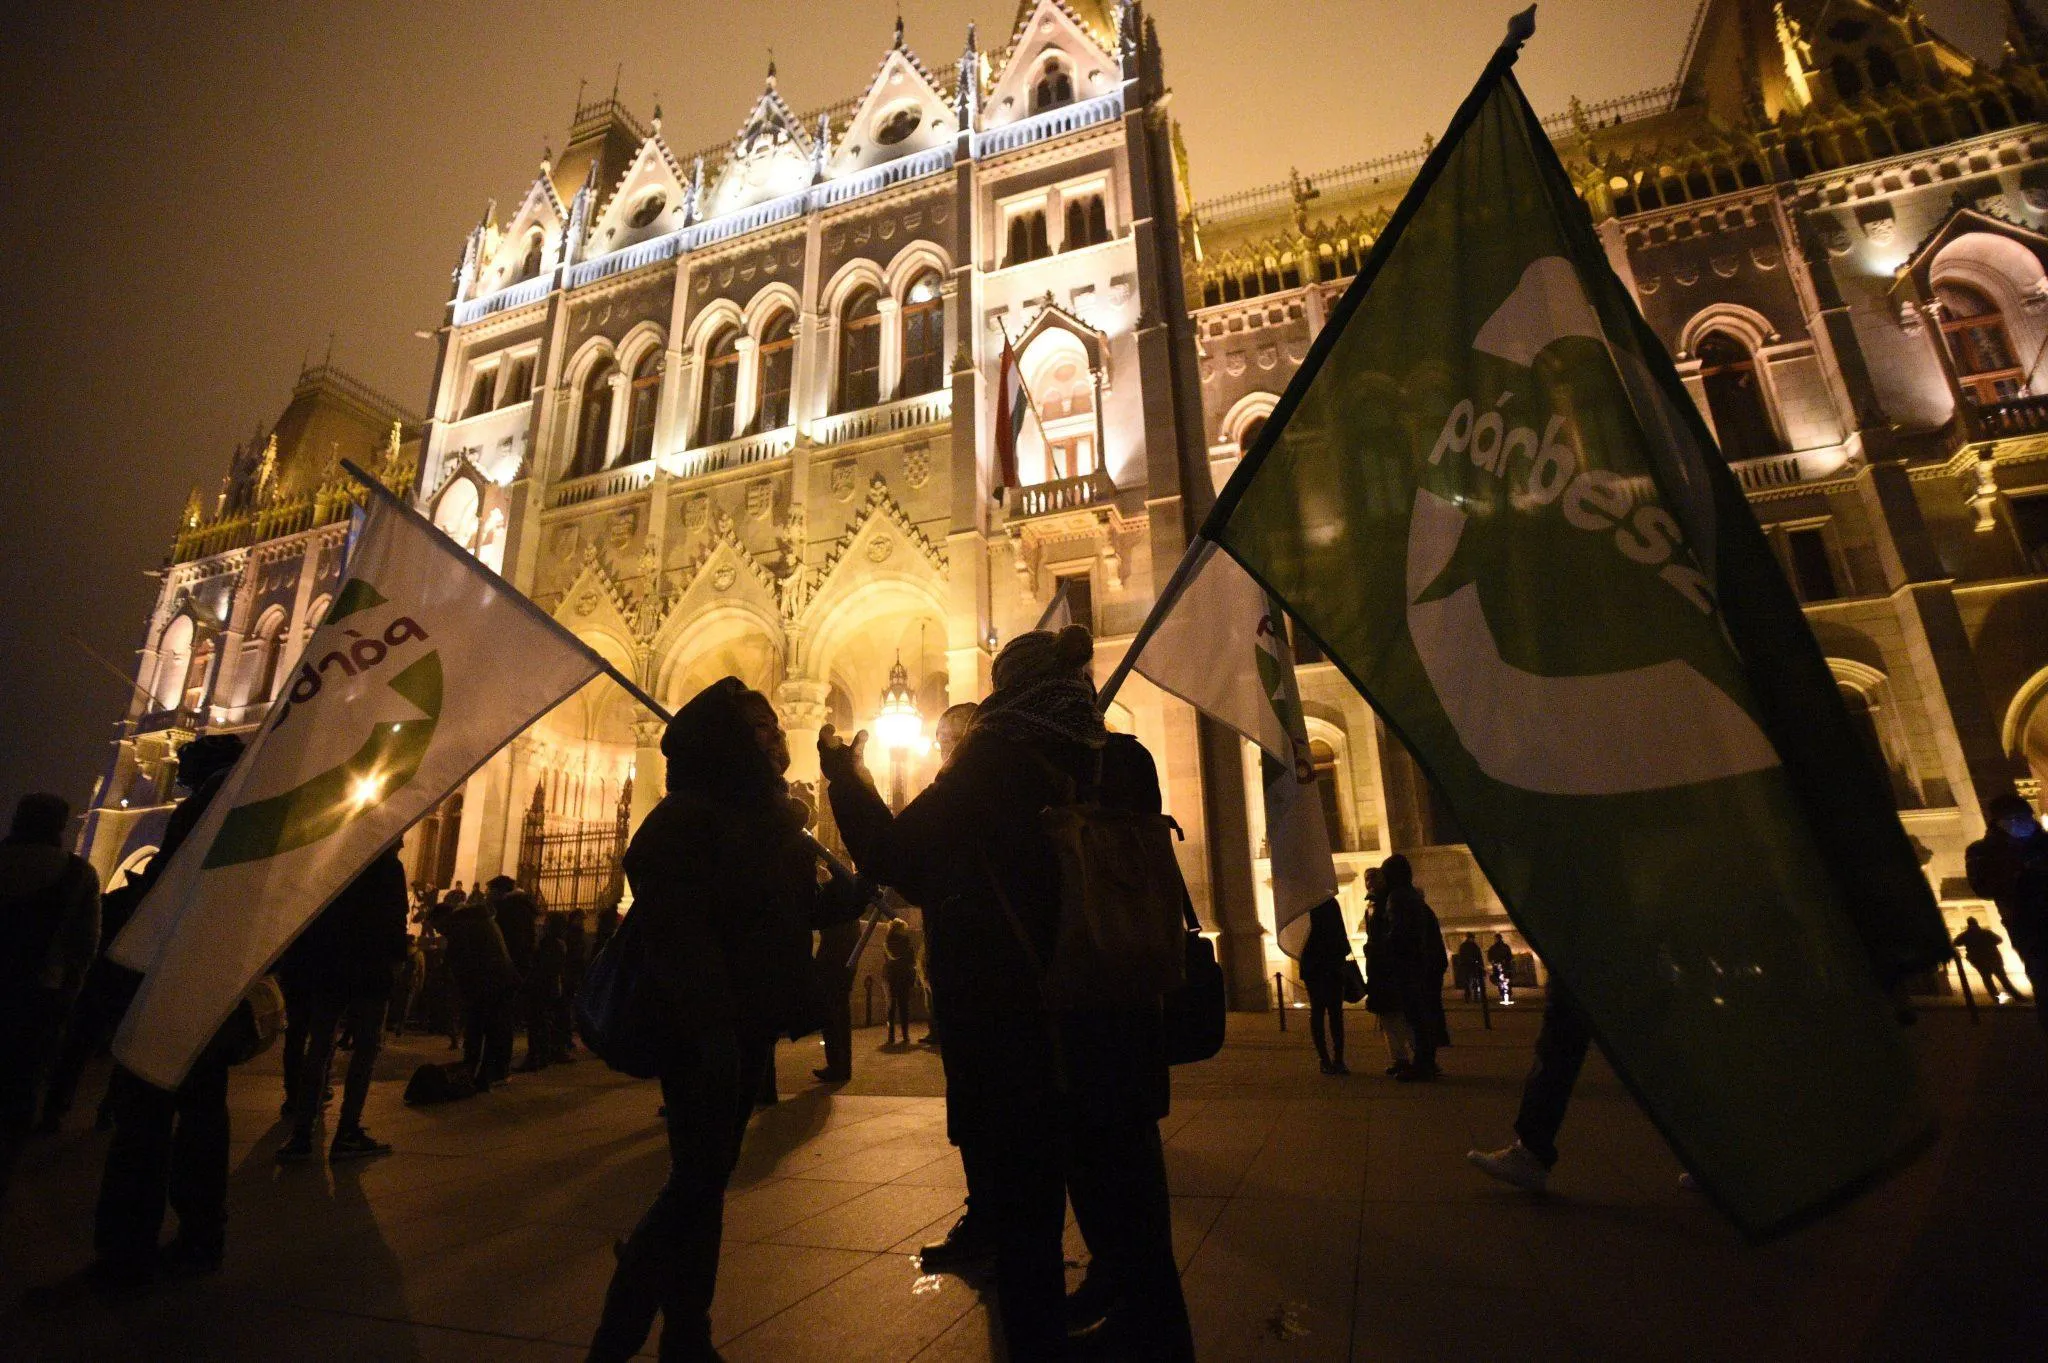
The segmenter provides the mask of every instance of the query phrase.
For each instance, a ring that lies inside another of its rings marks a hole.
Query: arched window
[[[879,297],[874,289],[863,286],[850,297],[842,312],[837,410],[844,412],[875,406],[880,400],[880,328]]]
[[[1052,57],[1047,60],[1033,89],[1031,110],[1035,113],[1070,103],[1074,97],[1074,87],[1071,71],[1058,57]]]
[[[1044,205],[1040,205],[1013,213],[1008,224],[1008,248],[1005,265],[1013,265],[1043,258],[1051,253]]]
[[[1330,744],[1320,739],[1310,739],[1310,755],[1322,813],[1332,850],[1350,851],[1341,811],[1342,806],[1336,753]]]
[[[1918,808],[1921,800],[1902,764],[1894,762],[1881,737],[1877,715],[1868,696],[1858,687],[1838,683],[1838,688],[1863,751],[1891,795],[1895,808]]]
[[[1936,296],[1940,307],[1941,328],[1956,370],[1957,381],[1974,404],[1986,405],[2019,396],[2022,377],[2002,314],[1991,301],[1975,289],[1951,282],[1937,287]]]
[[[1852,98],[1864,90],[1864,81],[1861,71],[1852,58],[1846,55],[1836,55],[1830,64],[1837,96],[1843,99]]]
[[[738,328],[729,326],[715,337],[706,352],[706,366],[701,397],[698,445],[713,445],[733,437],[739,373]]]
[[[760,395],[756,425],[760,430],[773,430],[789,424],[791,417],[791,401],[794,347],[793,317],[788,311],[777,314],[762,331],[759,346]]]
[[[1724,332],[1715,331],[1702,338],[1697,350],[1708,405],[1724,457],[1733,462],[1782,452],[1762,396],[1753,356],[1738,340]]]
[[[1107,241],[1110,236],[1103,193],[1090,192],[1065,199],[1065,237],[1062,249],[1071,250]]]
[[[612,383],[617,368],[607,356],[595,363],[585,377],[578,421],[574,461],[570,471],[572,477],[595,473],[604,468],[608,452],[613,398]]]
[[[158,645],[158,661],[152,692],[157,707],[166,710],[174,709],[179,705],[184,692],[186,675],[191,660],[194,625],[190,616],[180,615],[166,627]]]
[[[181,708],[190,713],[197,713],[204,703],[215,653],[215,639],[209,635],[198,641],[193,648],[184,679]]]
[[[908,289],[902,311],[903,341],[901,395],[906,397],[937,391],[944,383],[944,306],[939,276],[936,271],[928,271],[917,278]]]
[[[273,699],[283,650],[285,618],[284,612],[274,610],[259,623],[257,633],[258,663],[255,682],[248,694],[247,704],[262,705]]]
[[[624,462],[637,463],[651,457],[655,423],[661,379],[661,354],[659,346],[650,347],[635,367],[631,384]]]
[[[1900,73],[1891,55],[1882,48],[1873,46],[1867,50],[1866,61],[1871,85],[1877,89],[1889,88],[1900,84]]]
[[[519,277],[521,281],[537,277],[541,273],[544,249],[544,236],[537,228],[529,235],[526,252],[522,263]]]
[[[465,550],[473,550],[481,513],[481,500],[477,484],[465,476],[451,482],[441,496],[434,513],[434,524]]]
[[[1240,457],[1247,456],[1257,442],[1267,423],[1267,417],[1261,414],[1247,422],[1240,432],[1237,443]]]

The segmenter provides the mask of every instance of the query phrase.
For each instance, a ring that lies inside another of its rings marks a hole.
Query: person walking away
[[[1168,1192],[1157,1126],[1170,1101],[1160,1007],[1055,1012],[1047,1007],[1038,964],[1052,956],[1059,909],[1059,871],[1040,811],[1087,796],[1112,809],[1158,812],[1157,768],[1136,739],[1107,733],[1096,707],[1087,628],[1023,633],[1004,647],[993,666],[994,690],[931,785],[894,816],[860,765],[864,735],[847,744],[828,726],[820,734],[820,758],[839,828],[862,873],[892,886],[923,910],[935,998],[940,1014],[950,1120],[983,1161],[974,1214],[992,1216],[997,1304],[1008,1358],[1017,1363],[1064,1357],[1068,1347],[1062,1247],[1065,1193],[1071,1191],[1078,1223],[1094,1257],[1090,1279],[1113,1305],[1103,1328],[1117,1358],[1185,1360],[1194,1352],[1172,1248]]]
[[[1467,1159],[1491,1177],[1531,1192],[1542,1192],[1559,1158],[1556,1140],[1592,1040],[1589,1023],[1561,980],[1553,972],[1547,981],[1545,1006],[1531,1070],[1526,1077],[1515,1122],[1516,1141],[1506,1148],[1491,1151],[1469,1150]]]
[[[823,1006],[822,1037],[826,1064],[813,1070],[814,1077],[824,1084],[843,1084],[852,1078],[852,1036],[851,991],[857,971],[849,959],[861,940],[859,922],[840,923],[819,933],[814,965]]]
[[[1412,867],[1404,855],[1395,854],[1381,864],[1387,889],[1390,947],[1400,1005],[1413,1037],[1414,1058],[1410,1067],[1394,1077],[1401,1082],[1427,1082],[1437,1078],[1436,1049],[1450,1043],[1442,997],[1442,978],[1449,964],[1440,926],[1421,889],[1413,884]]]
[[[1378,1019],[1389,1051],[1390,1062],[1384,1073],[1397,1079],[1412,1069],[1415,1056],[1413,1032],[1407,1020],[1390,916],[1386,877],[1381,867],[1369,867],[1364,874],[1368,907],[1366,954],[1367,1009]]]
[[[2030,806],[2019,795],[2009,793],[1994,798],[1986,807],[1987,833],[1966,848],[1965,869],[1973,892],[1997,905],[2005,937],[2021,959],[2033,987],[2037,1018],[2048,1029],[2048,1011],[2040,1005],[2042,981],[2048,981],[2048,836]]]
[[[1466,1002],[1478,1002],[1486,984],[1486,970],[1483,954],[1476,940],[1476,934],[1467,932],[1454,957],[1454,984]]]
[[[373,1138],[361,1126],[361,1115],[375,1067],[394,975],[409,951],[405,870],[394,848],[387,848],[339,893],[287,949],[285,958],[298,978],[307,1013],[307,1040],[296,1094],[304,1099],[325,1086],[339,1030],[347,1026],[354,1041],[329,1151],[330,1162],[389,1153],[392,1147]],[[295,1106],[293,1133],[275,1154],[279,1163],[302,1163],[312,1158],[314,1130],[321,1104],[308,1100]]]
[[[63,835],[70,816],[69,804],[57,795],[38,793],[22,796],[13,813],[9,831],[0,844],[0,1205],[4,1203],[18,1155],[34,1124],[41,1078],[59,1051],[68,1017],[100,944],[100,885],[92,866],[63,848]]]
[[[1351,949],[1338,902],[1333,897],[1313,907],[1309,912],[1310,926],[1299,960],[1300,974],[1309,994],[1311,1036],[1324,1075],[1349,1075],[1344,1060],[1344,984],[1346,963],[1351,960]]]
[[[139,905],[143,887],[142,868],[100,897],[99,945],[72,1007],[45,1090],[38,1130],[44,1133],[59,1132],[90,1060],[107,1050],[129,999],[133,973],[107,958],[108,949]],[[111,1129],[113,1113],[104,1087],[95,1119],[96,1130]]]
[[[891,921],[885,939],[884,981],[887,992],[887,1035],[885,1046],[898,1046],[897,1029],[900,1021],[902,1046],[911,1045],[911,1014],[912,994],[916,987],[916,958],[911,931],[906,920],[897,917]]]
[[[467,901],[451,912],[444,906],[438,927],[446,939],[446,960],[461,1006],[465,1026],[463,1056],[479,1092],[505,1080],[509,1072],[515,1023],[514,1012],[521,983],[490,905],[481,900]]]
[[[1502,934],[1496,933],[1493,943],[1487,948],[1486,955],[1492,982],[1497,989],[1501,1004],[1512,1004],[1514,953]]]
[[[623,860],[638,920],[646,914],[646,967],[676,1031],[671,1054],[658,1068],[671,1161],[668,1180],[630,1236],[622,1242],[590,1352],[591,1363],[621,1363],[641,1350],[657,1313],[662,1316],[661,1360],[715,1361],[709,1313],[716,1285],[725,1192],[775,1035],[803,1036],[816,1027],[820,1010],[810,954],[811,931],[856,917],[865,898],[858,881],[836,879],[820,887],[801,805],[787,795],[788,745],[768,699],[729,676],[704,689],[675,715],[662,739],[668,792],[639,828]]]
[[[555,1030],[567,954],[554,919],[551,915],[541,928],[531,965],[525,981],[525,1009],[528,1020],[528,1038],[527,1053],[521,1067],[526,1072],[536,1071],[560,1058],[561,1039]]]
[[[1953,939],[1954,945],[1961,950],[1967,963],[1979,973],[1987,994],[1998,1003],[2021,996],[2007,974],[2001,949],[2003,938],[1979,924],[1975,918],[1967,918],[1965,929]]]
[[[117,1065],[112,1082],[115,1119],[95,1211],[95,1261],[87,1276],[98,1286],[117,1289],[139,1286],[161,1273],[182,1274],[218,1271],[225,1249],[230,1133],[227,1093],[234,1020],[232,1016],[198,1056],[177,1090],[163,1091]],[[160,850],[143,878],[144,897],[199,821],[245,746],[236,734],[206,734],[190,740],[179,750],[176,783],[191,793],[170,813]],[[178,1216],[177,1236],[160,1250],[158,1242],[167,1205]],[[140,981],[131,971],[123,1012]]]

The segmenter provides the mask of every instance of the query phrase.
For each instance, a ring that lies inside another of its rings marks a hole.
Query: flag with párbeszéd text
[[[423,518],[378,487],[335,596],[265,721],[110,950],[114,959],[144,974],[115,1041],[116,1057],[152,1084],[174,1088],[251,985],[340,890],[510,739],[605,669],[603,661]]]
[[[1313,765],[1284,614],[1244,569],[1212,544],[1198,547],[1156,607],[1145,634],[1134,640],[1128,667],[1233,730],[1259,750],[1276,941],[1289,956],[1298,957],[1309,928],[1308,911],[1338,892],[1330,839]]]
[[[1946,955],[1939,915],[1900,824],[1861,752],[1823,658],[1742,496],[1656,338],[1613,273],[1571,182],[1512,76],[1512,38],[1461,107],[1200,533],[1278,597],[1413,753],[1453,812],[1497,894],[1702,1188],[1750,1235],[1769,1234],[1825,1207],[1906,1156],[1932,1127],[1885,985]]]

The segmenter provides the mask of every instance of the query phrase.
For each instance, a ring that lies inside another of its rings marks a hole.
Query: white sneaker
[[[1491,1177],[1530,1192],[1545,1191],[1549,1170],[1518,1141],[1505,1149],[1489,1152],[1476,1150],[1468,1151],[1468,1161]]]

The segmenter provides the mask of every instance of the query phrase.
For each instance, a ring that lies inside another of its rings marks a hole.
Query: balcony
[[[808,423],[811,440],[818,446],[831,446],[871,437],[906,431],[947,422],[951,416],[952,393],[948,387],[928,393],[818,419]]]
[[[544,300],[554,285],[553,271],[544,271],[535,277],[482,296],[456,304],[454,315],[454,325],[465,326],[497,313],[521,307]]]
[[[201,720],[200,712],[180,706],[176,708],[150,708],[135,721],[131,732],[136,735],[176,730],[191,733],[199,727]]]
[[[546,507],[550,510],[573,506],[641,490],[651,483],[656,465],[652,459],[557,483],[547,494]]]
[[[1776,455],[1733,462],[1730,466],[1745,493],[1755,493],[1797,484],[1804,478],[1800,457],[1796,454]]]
[[[1007,502],[1010,520],[1022,520],[1080,510],[1112,503],[1117,493],[1117,487],[1105,472],[1098,470],[1091,473],[1010,490]]]
[[[657,461],[662,470],[677,479],[686,479],[772,460],[787,454],[794,445],[795,427],[786,426],[767,432],[741,437],[716,444],[677,452],[660,457]]]
[[[1974,411],[1974,422],[1984,439],[1999,439],[2048,431],[2048,395],[2028,395],[1976,407]]]

